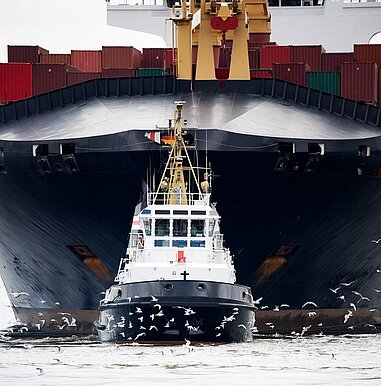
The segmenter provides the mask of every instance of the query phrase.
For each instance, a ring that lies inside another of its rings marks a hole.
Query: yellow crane
[[[233,80],[245,80],[250,79],[250,72],[248,54],[248,41],[268,42],[271,32],[271,19],[268,6],[268,0],[236,0],[225,2],[218,2],[214,0],[192,0],[188,1],[182,0],[182,2],[173,4],[173,15],[172,19],[175,25],[175,39],[177,47],[177,78],[182,79],[192,79],[192,46],[198,47],[195,80],[215,80],[215,69],[217,64],[214,60],[213,47],[224,45],[225,40],[233,40],[229,78]]]

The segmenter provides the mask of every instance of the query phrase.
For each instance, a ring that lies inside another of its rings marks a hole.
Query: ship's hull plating
[[[243,144],[252,146],[253,151],[209,151],[208,156],[216,176],[213,182],[213,198],[222,217],[222,227],[228,246],[234,254],[238,281],[252,288],[254,298],[258,299],[257,327],[260,333],[303,331],[325,332],[372,331],[380,327],[381,289],[380,233],[381,217],[380,141],[378,137],[337,142],[332,149],[312,162],[308,151],[295,152],[285,167],[279,169],[279,153],[275,144],[285,140],[245,136]],[[78,171],[70,169],[59,154],[49,154],[52,173],[46,173],[31,154],[31,143],[11,143],[4,159],[7,174],[1,176],[0,192],[1,226],[0,244],[1,274],[8,293],[25,292],[29,295],[10,295],[13,308],[21,323],[39,324],[42,331],[57,330],[57,325],[64,331],[94,332],[88,315],[96,315],[101,292],[110,286],[120,258],[125,253],[132,215],[141,191],[141,180],[146,176],[146,168],[161,165],[161,153],[157,151],[107,151],[106,137],[97,142],[93,139],[88,149],[75,154]],[[223,142],[239,146],[236,136],[222,133]],[[370,145],[370,156],[358,156],[359,145]],[[140,141],[145,134],[137,132],[133,135]],[[69,313],[75,318],[75,322],[63,313]],[[305,149],[311,140],[304,140]],[[216,146],[218,136],[211,141]]]
[[[252,298],[248,287],[223,283],[192,281],[162,281],[135,283],[113,286],[120,291],[120,296],[113,301],[101,304],[99,320],[96,324],[99,336],[102,341],[111,341],[119,343],[148,342],[161,344],[166,343],[183,343],[188,340],[192,342],[209,342],[218,343],[251,341],[255,318],[254,308],[251,302]]]

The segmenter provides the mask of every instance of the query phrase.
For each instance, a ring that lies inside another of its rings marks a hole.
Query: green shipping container
[[[340,72],[307,72],[307,87],[336,95],[340,95]]]
[[[163,68],[137,68],[136,71],[136,77],[148,77],[159,76],[163,76]]]

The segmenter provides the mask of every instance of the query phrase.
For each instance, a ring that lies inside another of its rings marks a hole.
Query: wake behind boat
[[[165,128],[167,142],[171,145],[168,159],[156,193],[147,192],[147,206],[134,215],[126,256],[121,259],[115,285],[109,287],[100,303],[100,318],[95,324],[101,341],[130,342],[183,342],[187,340],[195,342],[238,342],[251,341],[255,318],[251,288],[235,283],[236,278],[232,254],[224,247],[223,236],[220,232],[220,218],[214,204],[210,202],[210,192],[211,176],[210,169],[192,165],[190,151],[195,150],[194,139],[181,114],[184,102],[176,102],[175,120],[169,122],[169,127]],[[198,176],[202,172],[204,179],[200,184]]]

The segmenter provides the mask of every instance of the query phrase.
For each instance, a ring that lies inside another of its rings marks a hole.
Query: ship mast
[[[209,186],[206,180],[201,183],[201,188],[195,173],[195,168],[192,164],[184,139],[184,122],[182,118],[182,108],[185,103],[184,101],[177,101],[175,113],[174,118],[174,124],[173,129],[171,126],[160,129],[171,130],[173,134],[171,148],[167,162],[154,198],[154,203],[158,203],[158,198],[163,198],[163,203],[167,205],[185,205],[190,204],[192,200],[192,196],[188,191],[188,185],[185,180],[184,171],[190,172],[196,185],[198,195],[200,200],[205,200],[202,190],[207,191]],[[188,166],[184,166],[184,160],[187,160]]]

